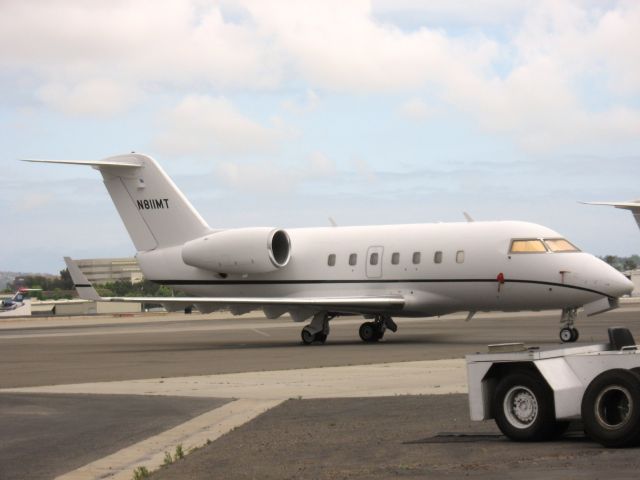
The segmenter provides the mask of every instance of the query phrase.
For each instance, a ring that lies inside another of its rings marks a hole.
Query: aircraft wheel
[[[316,339],[316,335],[312,333],[306,327],[302,329],[301,334],[301,338],[304,344],[308,345],[312,344],[315,340]]]
[[[579,333],[578,329],[574,328],[571,328],[573,337],[573,342],[577,341],[579,338]]]
[[[317,333],[315,336],[315,340],[323,344],[326,342],[328,336],[326,335],[328,334],[321,333]]]
[[[585,431],[589,437],[606,447],[613,448],[627,447],[637,445],[640,441],[640,375],[634,371],[622,369],[611,369],[600,374],[588,385],[583,397],[581,407],[581,413]]]
[[[369,343],[378,341],[381,337],[377,336],[379,335],[378,327],[377,329],[375,323],[371,322],[365,322],[360,326],[359,331],[359,335],[362,340]]]
[[[553,400],[553,393],[543,379],[528,370],[521,370],[506,375],[497,385],[493,400],[493,407],[496,424],[504,435],[515,441],[539,441],[551,439],[561,433],[566,426],[564,422],[556,422]]]
[[[569,343],[573,341],[574,336],[571,328],[565,327],[560,330],[559,337],[562,343]]]

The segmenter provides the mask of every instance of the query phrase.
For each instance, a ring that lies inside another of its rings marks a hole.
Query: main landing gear
[[[304,327],[301,332],[301,338],[304,344],[309,345],[315,342],[318,342],[324,344],[326,341],[330,331],[329,322],[334,316],[325,312],[317,312],[314,316],[310,324]]]
[[[579,333],[578,329],[573,326],[577,317],[577,308],[564,308],[562,311],[561,321],[562,327],[559,334],[560,340],[564,343],[571,343],[577,341],[579,337]]]
[[[376,342],[382,339],[387,328],[393,332],[397,332],[397,326],[390,316],[378,315],[374,317],[374,321],[364,322],[359,329],[359,336],[364,342],[371,343]]]

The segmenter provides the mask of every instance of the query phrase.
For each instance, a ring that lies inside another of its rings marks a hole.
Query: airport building
[[[80,299],[73,299],[71,300],[49,300],[41,301],[33,300],[31,303],[31,316],[80,316],[91,315],[123,315],[143,312],[141,303],[131,302],[100,302]]]
[[[96,285],[100,285],[121,280],[126,280],[135,283],[141,282],[144,278],[143,274],[135,258],[103,258],[99,259],[80,259],[75,261],[80,269],[91,283]]]

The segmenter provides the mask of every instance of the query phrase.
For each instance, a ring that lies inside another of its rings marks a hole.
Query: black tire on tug
[[[378,333],[376,326],[373,322],[365,322],[360,326],[359,331],[359,335],[361,339],[365,342],[375,342],[379,340]]]
[[[519,370],[505,376],[498,384],[495,391],[493,401],[493,410],[496,423],[503,434],[514,441],[539,441],[548,440],[558,436],[566,430],[569,422],[556,422],[555,415],[553,392],[540,375],[528,370]]]
[[[613,448],[619,448],[637,445],[640,441],[640,375],[636,371],[621,369],[612,369],[604,372],[594,378],[587,388],[583,397],[581,407],[581,413],[585,431],[589,437],[606,447]]]

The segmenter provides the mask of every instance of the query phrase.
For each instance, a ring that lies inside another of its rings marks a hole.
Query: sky
[[[223,0],[141,0],[135,1],[7,0],[0,2],[0,201],[3,219],[0,231],[0,271],[57,272],[64,267],[62,256],[81,258],[131,256],[136,253],[98,174],[89,167],[22,163],[18,158],[100,159],[134,150],[155,157],[213,228],[264,226],[287,228],[329,225],[329,216],[340,225],[354,225],[464,221],[463,210],[477,220],[522,220],[543,224],[560,232],[584,250],[599,255],[640,253],[640,234],[629,212],[577,202],[640,199],[640,1],[376,0]]]

